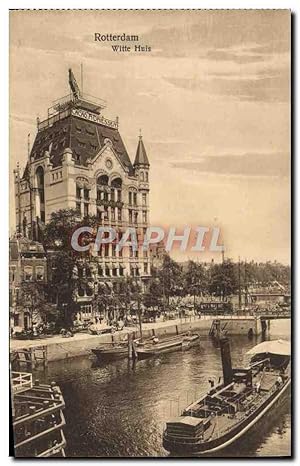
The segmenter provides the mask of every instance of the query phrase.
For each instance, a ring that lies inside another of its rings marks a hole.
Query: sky
[[[113,118],[118,114],[120,133],[133,162],[140,128],[150,163],[150,219],[152,225],[220,227],[227,257],[259,261],[272,260],[290,263],[290,49],[290,14],[288,10],[219,10],[188,11],[10,11],[10,150],[11,230],[15,225],[12,171],[17,161],[24,167],[27,156],[27,134],[31,133],[31,145],[36,133],[36,117],[45,118],[52,101],[69,93],[68,68],[72,68],[80,83],[80,64],[83,64],[83,91],[103,99],[108,103],[103,115]],[[138,44],[151,47],[151,52],[113,52],[111,46],[117,43],[93,41],[95,32],[103,34],[127,34],[140,36]],[[192,254],[176,252],[175,256],[180,259],[195,258]],[[197,260],[208,260],[214,255],[207,253],[198,253]]]

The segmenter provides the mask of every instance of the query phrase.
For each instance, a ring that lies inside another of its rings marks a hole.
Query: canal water
[[[61,387],[66,405],[65,409],[67,448],[66,453],[68,457],[156,457],[169,456],[162,446],[162,433],[165,421],[178,415],[181,410],[209,388],[208,379],[215,376],[216,382],[221,372],[220,352],[208,337],[202,337],[200,346],[185,352],[176,352],[163,355],[157,358],[134,363],[123,360],[96,366],[92,356],[50,363],[45,374],[37,373],[38,377],[48,381],[55,380]],[[220,456],[283,456],[290,455],[291,427],[290,400],[286,400],[278,410],[258,425],[252,433],[230,451],[222,452]],[[261,342],[261,337],[252,340],[240,336],[231,338],[231,346],[233,365],[237,366],[242,362],[244,353],[255,344]],[[290,328],[290,320],[272,321],[269,339],[284,338],[289,340]]]

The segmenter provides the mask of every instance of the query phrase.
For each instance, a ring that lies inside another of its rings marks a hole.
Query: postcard
[[[11,10],[10,15],[10,181],[9,287],[12,453],[15,457],[118,458],[161,458],[174,457],[263,458],[291,456],[291,16],[290,10]]]

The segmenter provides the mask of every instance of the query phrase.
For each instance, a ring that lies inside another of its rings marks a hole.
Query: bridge
[[[261,312],[256,312],[254,315],[254,316],[259,318],[262,320],[271,320],[286,319],[290,319],[291,317],[291,312],[289,311],[285,312],[263,311]]]

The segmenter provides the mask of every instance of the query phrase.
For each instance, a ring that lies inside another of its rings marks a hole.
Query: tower
[[[133,165],[135,172],[136,175],[139,179],[141,183],[149,183],[149,170],[150,166],[149,162],[143,141],[142,135],[140,130],[139,140],[138,143],[135,160]]]
[[[150,166],[140,129],[140,132],[136,154],[135,159],[133,166],[134,170],[134,174],[138,182],[138,194],[139,217],[140,217],[139,222],[141,227],[139,232],[139,236],[143,241],[146,230],[149,223],[149,170]],[[146,275],[150,274],[150,251],[142,251],[141,253],[144,261],[143,265],[143,269],[142,273]]]
[[[105,226],[115,228],[119,237],[129,227],[134,227],[142,238],[149,224],[149,162],[141,135],[140,135],[134,164],[133,165],[119,131],[119,119],[112,120],[103,115],[105,104],[103,100],[86,96],[79,88],[73,73],[69,70],[70,95],[56,101],[48,110],[46,119],[37,119],[37,130],[23,175],[15,172],[17,226],[21,233],[32,226],[33,231],[40,229],[50,221],[52,213],[66,209],[75,209],[81,219],[88,216],[97,217],[98,226]],[[96,281],[116,282],[118,278],[128,275],[140,280],[150,276],[150,259],[148,251],[143,251],[140,240],[138,251],[129,250],[117,251],[116,244],[105,244],[93,258],[93,269],[95,269]],[[78,291],[78,298],[89,307],[93,292],[84,288]]]
[[[134,163],[133,166],[135,175],[138,180],[138,185],[140,202],[142,213],[142,224],[148,224],[149,220],[149,170],[150,166],[146,151],[143,140],[142,135],[140,134]]]

